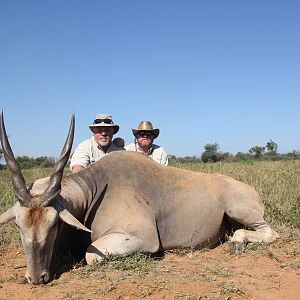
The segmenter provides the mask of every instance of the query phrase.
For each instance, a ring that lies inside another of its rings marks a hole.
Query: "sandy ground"
[[[152,261],[148,264],[148,268],[125,271],[117,270],[108,265],[96,268],[80,265],[61,274],[61,276],[46,285],[36,286],[24,283],[25,261],[22,248],[8,249],[0,254],[0,299],[20,299],[24,300],[45,299],[192,299],[285,299],[289,300],[300,299],[300,243],[283,241],[279,241],[271,245],[260,247],[255,250],[247,249],[245,253],[239,256],[230,255],[228,242],[211,250],[199,251],[185,251],[167,252],[163,258]]]

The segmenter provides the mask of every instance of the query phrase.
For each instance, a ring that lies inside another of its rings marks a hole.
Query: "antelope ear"
[[[7,223],[12,220],[15,219],[17,210],[19,209],[20,205],[20,203],[18,202],[13,206],[0,216],[0,225],[6,224]]]
[[[63,210],[59,212],[59,217],[66,223],[78,229],[79,229],[92,233],[92,231],[86,227],[73,216],[67,209],[63,209]]]

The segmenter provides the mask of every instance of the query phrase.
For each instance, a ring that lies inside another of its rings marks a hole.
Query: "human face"
[[[142,131],[137,134],[137,142],[140,148],[144,149],[144,148],[148,149],[152,146],[154,138],[152,133],[148,131]]]
[[[109,146],[111,143],[113,136],[114,131],[112,127],[101,126],[92,128],[94,134],[94,138],[97,144],[104,148]]]

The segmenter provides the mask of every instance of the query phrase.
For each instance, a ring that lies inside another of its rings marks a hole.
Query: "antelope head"
[[[27,267],[26,276],[28,283],[39,284],[48,282],[50,278],[49,270],[55,241],[59,232],[59,219],[75,227],[89,232],[91,231],[82,224],[69,212],[65,209],[62,197],[60,195],[63,172],[65,166],[69,158],[72,146],[74,134],[74,127],[75,119],[73,113],[69,132],[59,160],[55,163],[48,185],[42,194],[36,195],[32,195],[25,185],[25,181],[19,165],[16,160],[10,146],[4,124],[3,111],[1,111],[0,120],[0,134],[3,153],[9,170],[10,170],[14,192],[18,200],[16,204],[0,216],[0,225],[15,219],[15,223],[19,230],[26,258]]]

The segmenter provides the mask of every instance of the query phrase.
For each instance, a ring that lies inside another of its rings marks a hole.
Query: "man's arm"
[[[163,149],[162,148],[161,162],[160,161],[161,165],[166,166],[168,166],[168,157],[166,151]]]
[[[70,166],[72,173],[76,173],[80,171],[86,167],[91,163],[90,153],[88,144],[85,140],[84,142],[80,143],[76,149],[75,150],[71,157],[71,162]]]

